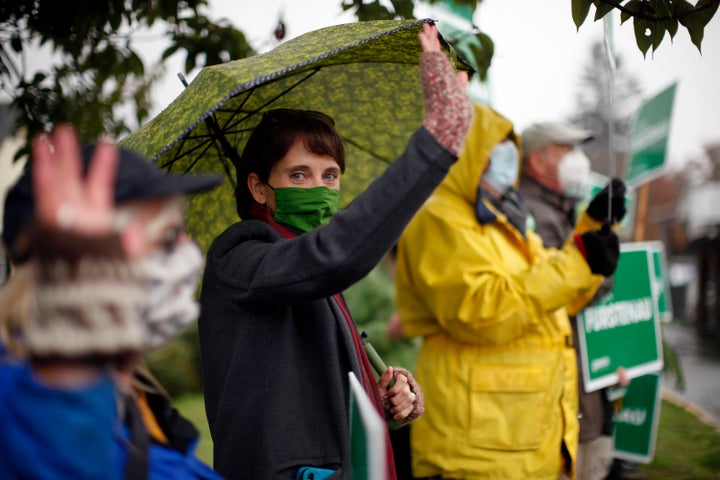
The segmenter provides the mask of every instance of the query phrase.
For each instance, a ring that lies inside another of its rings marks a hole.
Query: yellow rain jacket
[[[411,222],[400,239],[397,276],[397,304],[406,335],[425,337],[416,366],[416,377],[425,392],[425,413],[411,429],[413,473],[416,478],[437,475],[454,479],[556,479],[564,469],[572,476],[572,460],[564,464],[562,449],[574,460],[578,439],[577,375],[569,321],[565,306],[574,301],[576,310],[589,300],[603,278],[592,274],[580,251],[570,241],[560,250],[543,248],[540,238],[530,230],[524,239],[502,214],[485,200],[485,204],[498,218],[483,225],[478,221],[475,211],[478,183],[493,147],[509,135],[518,144],[511,122],[485,105],[476,104],[474,122],[458,162]],[[585,216],[577,229],[600,228]]]

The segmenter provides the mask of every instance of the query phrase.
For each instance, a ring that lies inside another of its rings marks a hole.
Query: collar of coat
[[[495,221],[498,217],[496,213],[492,211],[484,201],[485,198],[498,211],[505,215],[508,221],[524,239],[526,235],[528,211],[527,205],[518,191],[514,189],[510,189],[499,198],[495,198],[488,192],[481,187],[478,187],[478,200],[476,204],[476,218],[481,225],[485,225]]]

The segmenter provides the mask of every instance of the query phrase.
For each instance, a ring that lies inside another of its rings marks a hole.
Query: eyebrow
[[[298,165],[292,165],[282,169],[280,173],[285,173],[293,171],[299,169],[307,171],[311,169],[309,165],[304,164],[300,164]]]

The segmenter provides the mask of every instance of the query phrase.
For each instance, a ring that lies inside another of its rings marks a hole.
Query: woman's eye
[[[328,181],[332,182],[336,181],[339,177],[336,173],[326,173],[324,177],[326,181]]]
[[[301,180],[305,177],[303,172],[294,172],[290,174],[290,179],[293,180]]]

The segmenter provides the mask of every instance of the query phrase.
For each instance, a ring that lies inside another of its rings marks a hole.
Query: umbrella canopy
[[[140,129],[119,142],[123,147],[138,151],[169,171],[183,173],[191,171],[225,173],[226,178],[221,187],[212,192],[194,197],[190,202],[189,221],[191,231],[204,247],[230,224],[238,221],[234,200],[235,175],[233,162],[241,153],[250,134],[265,111],[277,108],[294,108],[318,110],[332,116],[347,147],[346,172],[341,181],[344,205],[366,188],[403,150],[410,136],[421,124],[425,112],[419,69],[419,57],[422,52],[417,36],[426,20],[360,22],[334,26],[311,32],[291,40],[264,54],[205,68],[167,108]]]

